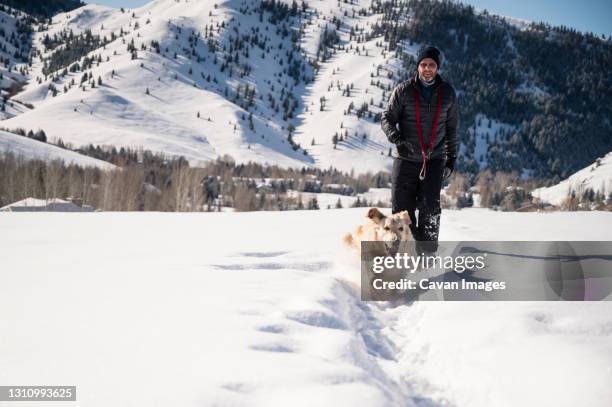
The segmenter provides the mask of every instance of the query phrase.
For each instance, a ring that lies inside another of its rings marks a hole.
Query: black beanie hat
[[[417,66],[419,65],[422,60],[426,58],[430,58],[434,60],[439,68],[440,68],[440,52],[437,48],[432,46],[428,46],[420,51],[417,57]]]

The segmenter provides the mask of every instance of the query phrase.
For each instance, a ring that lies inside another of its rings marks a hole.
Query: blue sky
[[[590,31],[598,34],[612,35],[612,0],[584,0],[580,1],[574,0],[465,0],[464,3],[471,4],[477,8],[486,9],[493,13],[535,21],[544,21],[554,25],[564,25],[576,28],[581,31]],[[150,0],[86,0],[84,2],[108,5],[114,7],[134,8],[146,4]]]

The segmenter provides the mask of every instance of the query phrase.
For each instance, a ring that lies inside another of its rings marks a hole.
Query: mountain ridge
[[[0,4],[3,4],[14,9],[23,11],[29,14],[39,17],[50,17],[53,15],[63,11],[70,11],[82,6],[85,4],[80,0],[46,0],[42,1],[38,0],[0,0]]]

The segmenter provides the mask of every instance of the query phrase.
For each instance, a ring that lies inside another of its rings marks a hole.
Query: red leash
[[[421,125],[420,114],[419,100],[420,94],[415,88],[415,107],[417,127],[417,131],[419,139],[421,150],[423,162],[419,175],[419,179],[422,181],[426,175],[426,162],[428,157],[432,154],[433,148],[433,144],[435,140],[438,121],[441,109],[442,99],[441,91],[437,90],[438,97],[436,111],[433,124],[431,137],[430,137],[428,149],[429,149],[429,153],[426,153]]]

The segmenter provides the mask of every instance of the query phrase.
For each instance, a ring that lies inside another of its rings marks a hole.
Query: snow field
[[[77,385],[77,406],[127,405],[280,405],[455,406],[565,405],[607,406],[612,397],[608,384],[612,378],[612,322],[609,302],[577,303],[420,303],[405,305],[361,302],[354,281],[359,265],[354,253],[342,246],[341,237],[363,221],[367,207],[329,211],[175,214],[166,213],[0,214],[0,244],[3,260],[0,275],[0,308],[4,310],[0,325],[0,382]],[[609,240],[609,213],[599,212],[538,214],[493,212],[481,209],[442,212],[441,240],[525,239],[525,228],[532,228],[528,238],[540,240]]]

